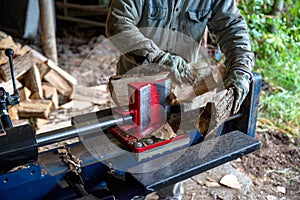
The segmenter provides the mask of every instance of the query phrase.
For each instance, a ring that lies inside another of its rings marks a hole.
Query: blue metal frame
[[[134,196],[143,195],[148,192],[150,186],[143,183],[143,178],[138,175],[123,173],[132,167],[151,164],[151,160],[160,158],[154,158],[141,162],[136,160],[133,154],[121,149],[113,149],[113,156],[103,150],[101,157],[96,157],[86,150],[82,142],[71,145],[72,152],[82,160],[82,172],[86,190],[90,193],[102,191],[108,191],[107,188],[117,196],[122,197],[122,199],[130,199]],[[0,176],[0,199],[23,199],[27,200],[44,199],[73,199],[78,198],[75,191],[67,184],[65,177],[71,172],[62,161],[59,155],[55,151],[57,150],[52,150],[39,155],[39,159],[36,163],[27,165],[27,167],[4,174]],[[179,175],[174,176],[167,181],[158,181],[151,184],[155,189],[183,179],[234,159],[259,148],[260,143],[254,139],[256,125],[261,78],[258,74],[254,74],[253,84],[249,94],[242,108],[240,117],[235,118],[225,123],[225,131],[229,132],[237,130],[239,132],[219,137],[228,138],[224,142],[226,149],[222,150],[223,145],[219,145],[216,152],[212,152],[212,161],[207,158],[198,160],[192,160],[195,164],[192,174],[188,168]],[[206,145],[211,145],[211,141],[209,140],[202,143],[192,146],[190,150],[201,148]],[[184,163],[192,164],[187,159],[189,154],[193,155],[193,152],[187,150],[187,156],[182,157]],[[114,166],[118,166],[119,171],[113,171],[108,167],[110,163]],[[113,199],[112,194],[107,193],[106,198]],[[239,142],[235,142],[235,138],[240,138]],[[245,141],[245,147],[239,145]],[[125,182],[119,179],[126,178]],[[236,137],[231,140],[229,136]],[[225,156],[221,153],[228,152]],[[236,149],[232,150],[235,145]],[[242,133],[247,133],[247,136]]]
[[[254,138],[255,137],[256,129],[256,124],[257,120],[260,94],[262,82],[262,79],[260,75],[256,73],[253,73],[253,80],[251,84],[250,90],[245,100],[242,105],[240,110],[239,117],[230,121],[226,122],[223,131],[224,133],[228,133],[231,130],[238,130],[242,132],[247,134],[249,136]]]

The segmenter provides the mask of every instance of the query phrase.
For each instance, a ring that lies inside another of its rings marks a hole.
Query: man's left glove
[[[229,76],[224,82],[224,86],[225,88],[234,87],[234,96],[233,114],[236,114],[239,110],[241,105],[245,99],[249,91],[251,79],[252,79],[252,74],[249,73],[242,70],[236,69],[237,70],[232,70],[231,74]]]
[[[190,66],[182,57],[168,53],[162,52],[154,61],[154,62],[160,64],[160,65],[170,67],[170,68],[174,75],[177,81],[182,82],[182,80],[186,79],[189,77],[190,71]]]

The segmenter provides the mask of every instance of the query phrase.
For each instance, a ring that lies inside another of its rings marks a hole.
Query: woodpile
[[[3,87],[9,94],[13,94],[13,87],[8,59],[4,53],[5,49],[12,48],[15,52],[13,57],[14,71],[17,81],[17,86],[20,96],[21,101],[20,104],[9,108],[10,114],[12,120],[33,118],[38,119],[48,119],[53,110],[62,109],[74,109],[74,101],[83,103],[81,104],[90,106],[97,105],[104,105],[108,103],[109,99],[109,94],[106,89],[106,85],[100,85],[92,87],[89,87],[78,85],[78,81],[70,74],[55,64],[54,62],[47,58],[37,51],[26,45],[22,46],[22,45],[13,41],[12,37],[0,31],[0,87]],[[75,108],[80,110],[80,106]]]

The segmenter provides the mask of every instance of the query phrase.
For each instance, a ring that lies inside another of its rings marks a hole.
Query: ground
[[[300,199],[300,140],[295,138],[291,138],[280,132],[275,130],[263,129],[263,123],[260,123],[256,136],[262,143],[261,149],[251,154],[222,166],[186,180],[184,185],[185,191],[184,200],[193,199],[193,200],[208,199],[266,199],[270,200],[281,199]],[[92,81],[98,68],[99,57],[95,57],[90,53],[103,39],[103,30],[99,29],[81,29],[75,26],[67,28],[59,29],[57,38],[58,46],[59,65],[74,76],[79,79],[80,83],[88,85],[99,83],[100,80]],[[216,187],[207,186],[207,182],[217,183],[225,174],[234,174],[242,185],[242,189],[233,189],[220,185]],[[105,77],[113,74],[114,70],[110,68],[105,72]],[[153,194],[147,199],[157,199],[157,195]],[[88,60],[88,64],[84,64],[84,60]],[[115,67],[115,59],[111,64]]]

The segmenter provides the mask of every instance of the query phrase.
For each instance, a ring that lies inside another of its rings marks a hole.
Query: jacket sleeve
[[[216,0],[212,10],[212,17],[208,23],[208,28],[216,35],[217,41],[221,48],[221,50],[224,54],[226,58],[225,63],[228,74],[234,69],[240,69],[247,72],[251,73],[252,68],[254,65],[254,55],[251,49],[250,38],[248,32],[247,24],[237,8],[234,0]]]
[[[107,18],[106,27],[106,35],[110,38],[112,42],[121,52],[129,62],[135,65],[149,63],[153,62],[154,58],[158,56],[161,52],[158,46],[151,40],[145,37],[140,31],[137,26],[141,18],[142,13],[143,9],[144,0],[112,0],[112,1]]]

